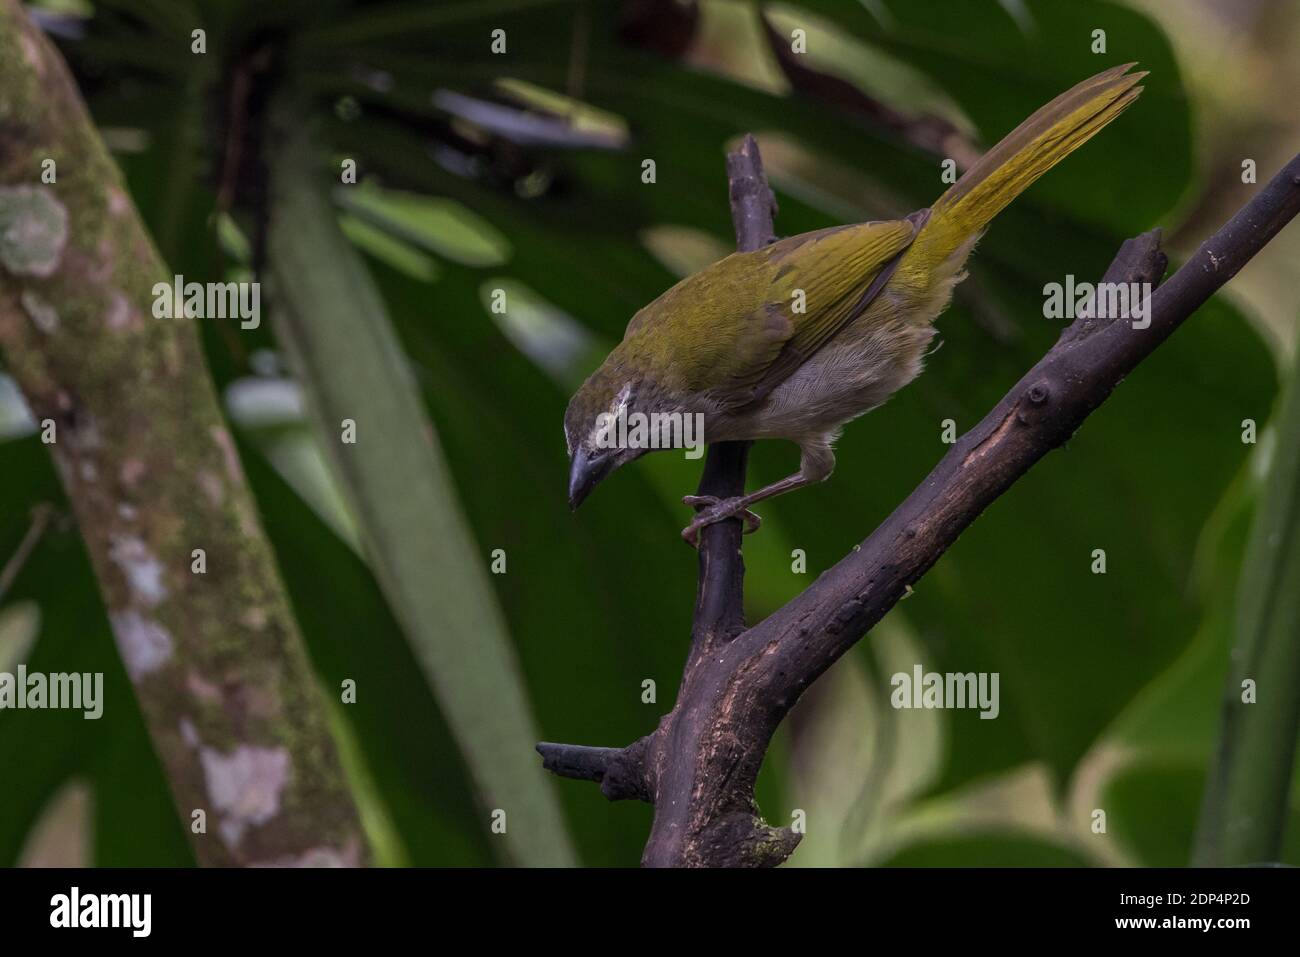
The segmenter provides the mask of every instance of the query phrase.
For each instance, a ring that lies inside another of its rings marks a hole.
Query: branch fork
[[[654,824],[641,860],[644,866],[775,866],[787,860],[801,835],[764,823],[753,797],[756,778],[772,735],[803,692],[905,596],[980,513],[1046,454],[1066,441],[1129,373],[1222,286],[1300,211],[1300,158],[1295,157],[1162,285],[1167,262],[1157,229],[1125,241],[1103,278],[1110,283],[1151,283],[1150,324],[1140,330],[1121,320],[1081,316],[983,419],[956,442],[931,472],[875,531],[798,596],[756,626],[746,628],[743,615],[743,564],[739,518],[703,528],[691,646],[675,705],[652,733],[625,748],[597,748],[551,743],[538,744],[546,768],[561,776],[596,781],[610,800],[637,798],[655,805]],[[740,250],[758,249],[772,240],[775,206],[752,135],[727,160],[733,218]],[[748,442],[710,445],[699,493],[721,497],[743,494]]]

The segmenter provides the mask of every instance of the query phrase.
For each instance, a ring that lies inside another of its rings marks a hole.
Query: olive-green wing
[[[724,407],[742,406],[767,394],[866,308],[898,254],[909,246],[917,229],[909,219],[830,228],[785,239],[758,251],[732,255],[681,282],[638,313],[629,325],[623,344],[648,368],[656,369],[664,384],[685,394],[705,393]]]
[[[862,224],[813,236],[810,242],[799,243],[803,236],[784,241],[792,246],[782,250],[780,242],[772,247],[775,271],[769,293],[770,302],[781,303],[793,326],[793,333],[755,383],[755,399],[763,397],[795,371],[849,323],[863,313],[887,281],[900,253],[910,245],[923,220],[906,219]]]
[[[786,313],[768,301],[773,270],[764,251],[735,253],[678,283],[632,317],[620,347],[627,361],[646,371],[671,392],[681,395],[707,394],[722,405],[743,404],[764,371],[774,362],[795,330]]]

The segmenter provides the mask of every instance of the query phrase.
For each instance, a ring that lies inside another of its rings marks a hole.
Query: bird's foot
[[[737,516],[741,517],[745,523],[744,534],[751,534],[761,527],[762,519],[747,507],[747,499],[743,497],[735,497],[723,499],[709,495],[688,495],[683,498],[684,504],[695,507],[706,506],[681,533],[684,540],[698,550],[700,533],[704,527]]]

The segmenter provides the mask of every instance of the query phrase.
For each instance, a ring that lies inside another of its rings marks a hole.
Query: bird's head
[[[637,382],[625,376],[610,374],[608,363],[587,380],[570,401],[565,414],[565,434],[570,463],[568,498],[571,509],[576,509],[597,485],[620,466],[641,457],[649,448],[630,446],[627,442],[627,429],[619,424],[628,422],[628,416],[640,411],[647,395]]]

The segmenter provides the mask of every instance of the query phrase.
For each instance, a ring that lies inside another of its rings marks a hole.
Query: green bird
[[[741,515],[752,532],[760,521],[749,508],[760,501],[828,478],[834,466],[833,445],[846,423],[877,407],[918,375],[939,314],[948,306],[969,255],[991,220],[1033,182],[1112,121],[1139,96],[1142,72],[1130,74],[1131,62],[1084,80],[1037,111],[974,164],[933,206],[902,219],[833,227],[786,238],[757,251],[733,254],[680,282],[633,316],[621,341],[571,399],[564,419],[570,461],[569,504],[575,509],[608,474],[649,451],[644,442],[612,444],[612,420],[668,422],[672,417],[701,415],[707,442],[785,438],[801,447],[799,471],[747,495],[724,499],[688,495],[683,502],[702,508],[681,535],[695,545],[704,526]]]

